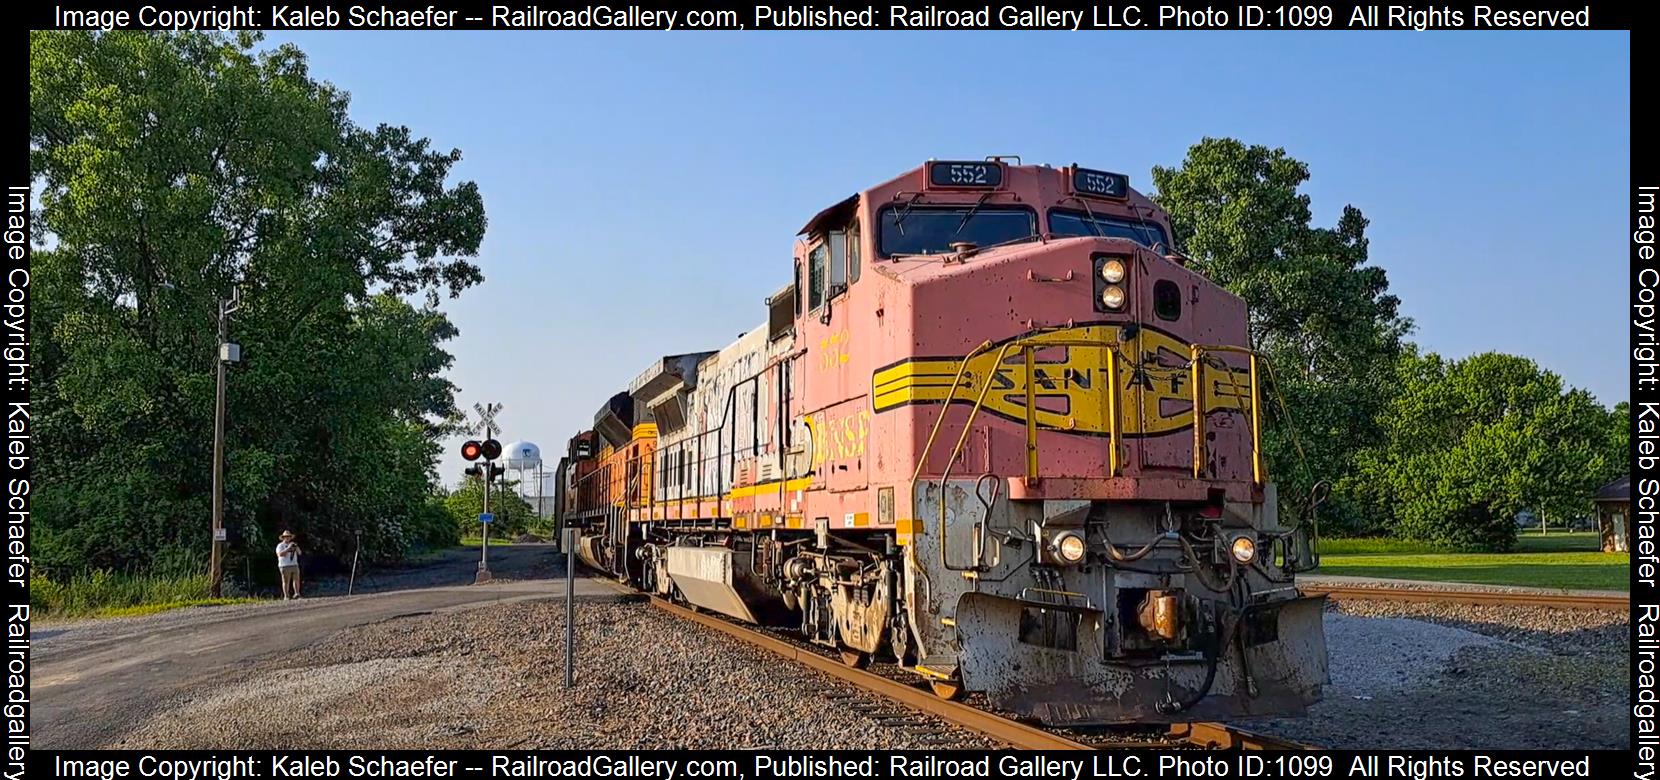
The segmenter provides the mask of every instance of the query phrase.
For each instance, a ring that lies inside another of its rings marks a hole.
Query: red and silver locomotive
[[[1152,722],[1296,714],[1318,699],[1327,677],[1321,599],[1300,596],[1293,578],[1311,559],[1301,528],[1281,521],[1260,446],[1263,365],[1249,346],[1245,302],[1189,269],[1171,247],[1168,216],[1117,173],[991,161],[931,162],[829,207],[808,221],[795,244],[793,280],[766,301],[768,321],[718,350],[662,357],[604,404],[562,462],[561,516],[584,531],[579,552],[587,563],[650,591],[748,621],[792,628],[857,664],[879,654],[926,678],[941,696],[983,691],[993,705],[1057,724]]]

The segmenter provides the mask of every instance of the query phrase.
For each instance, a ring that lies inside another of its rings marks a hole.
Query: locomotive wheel
[[[929,684],[932,691],[937,697],[949,701],[955,701],[961,698],[964,691],[960,680],[930,680]]]
[[[841,662],[846,666],[859,669],[865,668],[869,665],[871,658],[869,653],[849,648],[841,648],[839,652]]]

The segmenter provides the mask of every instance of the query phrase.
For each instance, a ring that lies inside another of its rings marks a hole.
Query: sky
[[[449,345],[460,406],[500,401],[503,439],[535,441],[552,467],[570,436],[588,426],[601,403],[662,355],[719,348],[765,319],[763,299],[788,281],[793,236],[821,208],[926,161],[1018,153],[1027,164],[1079,165],[1128,173],[1136,187],[1149,190],[1151,167],[1178,165],[1188,147],[1208,135],[1279,147],[1308,164],[1315,224],[1330,226],[1348,203],[1370,218],[1371,262],[1384,268],[1423,349],[1455,358],[1492,350],[1526,355],[1609,405],[1630,396],[1625,322],[1630,142],[1630,36],[1624,32],[1050,32],[1016,33],[311,32],[269,37],[268,43],[295,42],[309,55],[313,74],[352,93],[351,116],[361,124],[398,123],[464,155],[452,177],[478,182],[490,224],[478,258],[486,281],[441,305],[461,331]],[[446,442],[439,477],[453,485],[462,475],[458,441]]]

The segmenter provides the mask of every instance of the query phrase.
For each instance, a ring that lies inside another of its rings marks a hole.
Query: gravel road
[[[55,749],[94,748],[109,745],[180,693],[198,689],[209,679],[242,675],[262,658],[299,651],[343,630],[409,615],[456,611],[533,599],[557,598],[563,591],[563,582],[531,576],[558,567],[549,546],[508,546],[491,560],[499,578],[491,584],[431,587],[346,597],[308,597],[298,601],[184,609],[140,617],[58,623],[36,627],[32,636],[32,726],[36,746]],[[578,595],[583,598],[618,598],[617,590],[596,580],[579,580]],[[453,563],[469,580],[477,560],[463,554]]]

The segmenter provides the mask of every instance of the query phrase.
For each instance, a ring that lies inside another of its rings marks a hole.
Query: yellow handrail
[[[1262,458],[1258,371],[1259,353],[1249,348],[1230,345],[1209,345],[1193,344],[1191,348],[1191,372],[1194,424],[1193,474],[1195,478],[1203,478],[1205,459],[1204,433],[1207,411],[1204,406],[1203,357],[1206,352],[1226,352],[1245,355],[1249,358],[1249,379],[1250,393],[1253,482],[1259,485],[1264,484],[1265,476]]]
[[[1029,343],[1022,346],[1026,376],[1025,403],[1024,408],[1026,439],[1026,476],[1028,480],[1036,480],[1038,476],[1038,451],[1035,409],[1035,360],[1034,351]]]
[[[1039,453],[1037,437],[1035,374],[1035,349],[1053,347],[1106,348],[1107,420],[1109,442],[1108,477],[1118,477],[1121,468],[1120,402],[1117,379],[1117,349],[1122,343],[1079,339],[1043,340],[1044,332],[1037,332],[1005,342],[997,352],[990,373],[994,375],[1013,349],[1022,349],[1026,375],[1025,400],[1026,478],[1039,479]],[[1205,425],[1207,414],[1204,392],[1204,355],[1210,352],[1227,352],[1249,356],[1253,481],[1260,486],[1265,480],[1261,442],[1260,385],[1257,377],[1259,354],[1253,350],[1240,346],[1195,344],[1190,347],[1190,373],[1194,435],[1193,473],[1195,478],[1203,478],[1205,473]],[[945,539],[946,508],[944,492],[953,467],[964,446],[991,387],[992,378],[989,374],[984,380],[939,478],[940,496],[938,522],[941,561],[946,568],[957,572],[984,568],[979,560],[966,567],[952,567],[947,557]],[[955,399],[970,362],[994,346],[989,340],[976,347],[961,359],[952,383],[944,398],[946,406],[937,416],[918,458],[911,482],[912,497],[945,418],[951,401]]]
[[[1120,342],[1093,341],[1081,339],[1039,340],[1045,333],[1040,331],[1004,343],[992,364],[993,375],[1012,349],[1018,347],[1024,350],[1027,375],[1026,400],[1026,423],[1028,443],[1027,476],[1036,479],[1037,463],[1035,389],[1034,380],[1035,358],[1031,347],[1103,348],[1108,350],[1109,434],[1112,448],[1109,460],[1110,473],[1116,476],[1119,441],[1114,353]],[[946,513],[944,492],[951,470],[964,445],[992,384],[988,375],[985,380],[940,477],[940,498],[938,530],[942,565],[949,570],[962,571],[982,568],[979,561],[968,567],[953,567],[946,557],[945,531]],[[911,483],[911,490],[914,501],[915,489],[944,420],[951,400],[955,398],[970,361],[994,345],[988,341],[976,347],[962,358],[952,384],[945,396],[946,405],[937,417],[918,459]]]
[[[940,491],[939,512],[940,546],[942,563],[947,569],[958,571],[984,569],[980,559],[983,551],[976,549],[976,559],[973,565],[966,567],[952,567],[946,558],[945,525],[946,521],[945,490],[951,469],[958,455],[961,451],[972,428],[971,424],[981,408],[992,384],[989,376],[982,383],[982,387],[971,410],[970,414],[943,470],[939,481]],[[996,366],[1001,366],[1014,342],[1009,342],[1000,350],[993,364],[992,374],[996,371]],[[951,394],[948,399],[955,395],[955,385]],[[1028,386],[1030,389],[1030,377],[1028,377]],[[988,517],[982,522],[990,522]]]
[[[1108,348],[1106,356],[1106,373],[1108,417],[1108,428],[1110,447],[1108,477],[1118,477],[1119,469],[1120,437],[1118,431],[1119,420],[1118,401],[1118,385],[1116,365],[1116,349]]]
[[[930,452],[945,416],[944,409],[936,419],[913,473],[912,484],[913,493],[915,483],[920,479],[920,475],[926,464],[927,456]],[[950,390],[946,396],[947,405],[954,398],[956,390],[971,359],[992,346],[992,342],[986,341],[969,352],[961,361]]]

